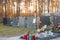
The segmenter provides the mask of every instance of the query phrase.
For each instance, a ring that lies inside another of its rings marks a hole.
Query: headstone
[[[19,25],[21,28],[25,28],[25,17],[19,17]]]
[[[7,18],[5,16],[3,19],[3,24],[6,25],[7,25]]]
[[[60,16],[54,16],[53,19],[53,23],[55,27],[59,22],[60,24]]]
[[[35,28],[35,23],[33,23],[33,18],[34,20],[35,21],[34,17],[27,17],[27,28]]]
[[[17,18],[13,18],[12,20],[12,24],[10,25],[15,26],[17,25]]]
[[[40,18],[42,27],[43,25],[47,25],[47,26],[51,24],[50,20],[50,16],[41,16]]]

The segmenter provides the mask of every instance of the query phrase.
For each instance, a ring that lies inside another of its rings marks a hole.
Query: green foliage
[[[60,29],[59,31],[55,26],[53,29],[53,32],[58,33],[60,33]]]
[[[50,27],[48,27],[44,30],[47,31],[51,30],[50,29]]]
[[[53,27],[52,30],[52,32],[59,33],[60,33],[60,29],[59,31],[56,27]],[[48,31],[52,28],[48,27],[44,30],[47,31]]]

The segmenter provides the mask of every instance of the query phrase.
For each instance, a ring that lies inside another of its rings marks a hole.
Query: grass
[[[18,36],[25,33],[30,30],[32,33],[33,33],[35,29],[29,28],[20,28],[9,26],[0,25],[0,36],[3,37],[7,37]]]

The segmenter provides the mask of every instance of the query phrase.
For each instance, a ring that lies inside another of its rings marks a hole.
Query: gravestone
[[[33,22],[34,17],[27,17],[27,27],[30,28],[35,28],[36,27],[34,23]]]
[[[54,16],[53,18],[53,22],[55,26],[59,23],[60,23],[60,16]]]
[[[42,27],[43,25],[47,25],[47,26],[51,24],[50,20],[50,16],[41,16],[40,19],[42,23],[41,22]]]
[[[25,17],[19,17],[19,25],[21,28],[25,28]]]

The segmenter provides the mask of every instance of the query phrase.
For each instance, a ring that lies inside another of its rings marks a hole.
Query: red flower
[[[60,23],[57,23],[59,24],[55,27],[58,29],[60,29]]]
[[[35,40],[35,35],[33,35],[32,38],[32,40]]]
[[[26,34],[25,36],[24,34],[24,38],[23,36],[24,40],[29,40],[29,36]]]

